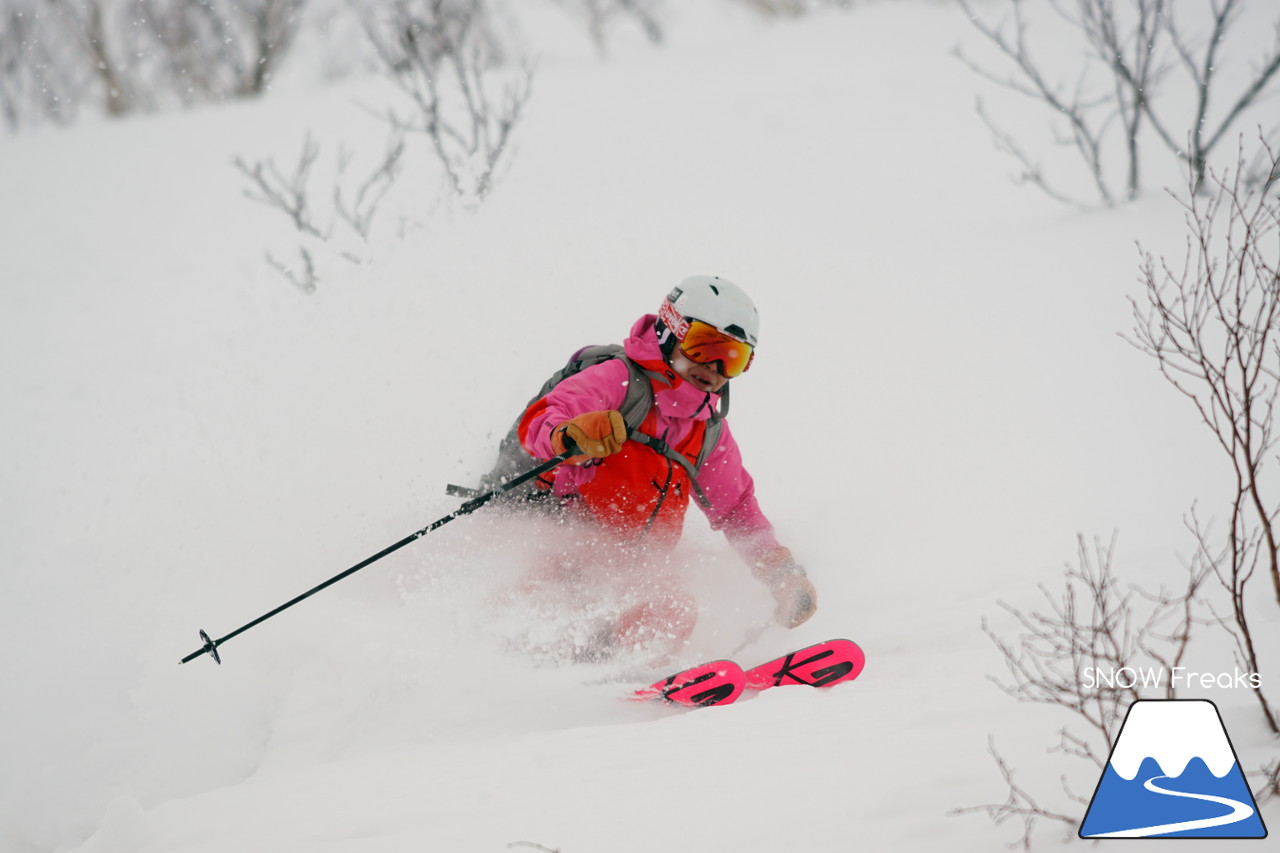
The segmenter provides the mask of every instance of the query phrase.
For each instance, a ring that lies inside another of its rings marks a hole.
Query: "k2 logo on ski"
[[[1215,703],[1206,700],[1139,700],[1130,707],[1078,834],[1083,839],[1124,838],[1264,838],[1268,835]]]

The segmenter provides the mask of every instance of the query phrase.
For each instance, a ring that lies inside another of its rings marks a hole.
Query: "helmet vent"
[[[748,336],[745,330],[737,324],[730,324],[721,330],[726,333],[742,340],[746,340]]]
[[[718,288],[713,284],[709,285],[709,287],[715,295],[719,296],[720,292]]]

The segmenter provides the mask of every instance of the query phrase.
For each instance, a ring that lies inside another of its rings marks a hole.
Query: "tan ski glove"
[[[581,414],[558,425],[552,431],[551,444],[558,456],[568,450],[566,439],[584,455],[572,457],[567,461],[573,463],[588,458],[598,459],[618,452],[627,438],[627,428],[620,412],[613,410],[602,410]]]
[[[780,625],[790,628],[798,627],[810,618],[816,610],[816,590],[807,577],[805,570],[796,563],[789,549],[781,545],[764,552],[752,567],[754,576],[768,586],[776,602],[774,618]]]

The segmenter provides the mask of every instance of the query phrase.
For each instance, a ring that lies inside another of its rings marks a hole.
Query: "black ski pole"
[[[183,658],[180,663],[185,664],[204,654],[209,654],[217,664],[221,663],[218,647],[231,639],[322,590],[330,586],[457,518],[475,511],[497,496],[554,468],[574,454],[575,446],[565,452],[503,483],[496,488],[466,502],[453,512],[408,536],[274,609],[220,638],[213,640],[203,629],[198,632],[203,643],[202,647]]]

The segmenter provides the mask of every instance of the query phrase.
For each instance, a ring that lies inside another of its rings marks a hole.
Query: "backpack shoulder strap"
[[[627,356],[623,345],[613,344],[588,346],[578,351],[563,368],[550,378],[531,403],[544,396],[563,380],[587,368],[616,358],[624,363],[628,371],[627,389],[619,410],[629,430],[638,430],[653,405],[652,377],[658,375],[646,370]]]
[[[619,410],[629,431],[638,430],[643,423],[653,405],[654,394],[650,372],[623,354],[615,355],[626,364],[629,374],[627,388],[623,403]]]
[[[543,384],[539,390],[529,401],[529,405],[551,392],[559,383],[589,367],[614,357],[621,351],[621,346],[614,344],[609,345],[595,345],[583,347],[574,353],[561,368],[551,375]]]
[[[548,377],[539,390],[525,405],[499,444],[498,457],[490,471],[481,478],[481,489],[495,486],[507,478],[522,472],[534,460],[520,445],[519,427],[528,409],[548,394],[564,380],[588,368],[611,359],[622,359],[627,366],[629,375],[628,387],[621,411],[629,428],[637,428],[643,421],[652,405],[653,395],[647,372],[626,357],[623,345],[615,344],[585,346],[574,353],[561,368]],[[534,490],[534,486],[522,487],[522,494],[512,493],[517,497],[523,497]],[[452,487],[452,493],[461,494],[465,490],[461,487]]]
[[[723,416],[714,413],[706,423],[702,444],[694,466],[695,471],[701,471],[703,465],[715,448],[720,439],[723,427]]]

